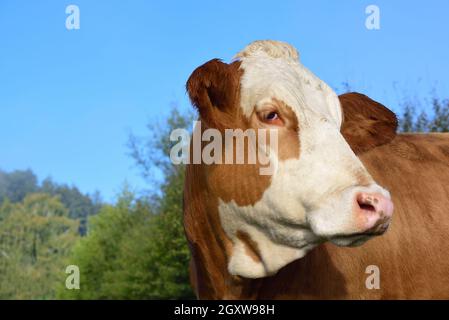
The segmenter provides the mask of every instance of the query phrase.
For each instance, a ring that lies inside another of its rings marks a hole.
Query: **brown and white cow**
[[[361,94],[350,93],[337,96],[333,90],[300,63],[297,51],[289,44],[273,41],[256,41],[248,46],[229,64],[213,59],[196,69],[188,80],[187,89],[193,105],[198,109],[203,131],[209,129],[274,129],[278,131],[277,168],[272,175],[260,175],[258,169],[261,164],[191,164],[187,166],[184,196],[184,225],[192,255],[191,266],[191,280],[198,297],[207,299],[342,298],[449,298],[449,136],[444,134],[396,134],[397,122],[395,115],[384,106]],[[378,267],[380,272],[380,288],[368,289],[366,283],[368,266]],[[387,229],[392,219],[390,230],[379,238]]]

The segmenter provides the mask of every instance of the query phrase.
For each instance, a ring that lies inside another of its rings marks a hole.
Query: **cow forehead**
[[[296,50],[291,46],[282,42],[266,41],[258,41],[250,45],[236,56],[241,62],[240,68],[244,71],[241,80],[240,105],[245,115],[249,117],[258,104],[269,99],[274,98],[283,101],[293,109],[299,118],[303,118],[307,112],[311,112],[327,119],[337,126],[341,127],[342,117],[340,103],[336,93],[323,81],[317,77],[300,63]]]

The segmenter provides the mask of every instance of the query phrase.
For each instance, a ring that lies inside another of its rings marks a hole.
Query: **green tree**
[[[414,117],[416,112],[414,106],[408,103],[406,103],[404,109],[403,115],[399,120],[399,130],[404,132],[408,132],[413,131],[414,125]]]
[[[102,205],[101,197],[97,191],[93,196],[82,194],[76,186],[69,187],[68,185],[55,183],[51,178],[46,178],[39,187],[39,191],[53,195],[59,196],[61,201],[68,210],[70,218],[80,220],[80,225],[79,232],[81,235],[85,235],[87,231],[87,225],[88,217],[97,214]]]
[[[414,131],[417,132],[424,132],[428,129],[429,125],[429,122],[427,114],[423,109],[419,115],[416,120],[416,122],[414,126]]]
[[[118,284],[113,291],[121,298],[141,299],[146,298],[171,299],[180,298],[194,298],[189,283],[188,265],[190,256],[185,237],[182,221],[182,200],[184,173],[181,169],[177,175],[171,175],[164,186],[162,198],[156,214],[150,217],[143,214],[136,217],[139,221],[130,233],[123,240],[120,256],[118,263],[120,271],[114,274]]]
[[[425,100],[425,104],[417,100],[414,102],[407,100],[402,105],[404,111],[399,118],[399,131],[404,132],[449,132],[449,100],[447,99],[442,100],[433,94],[432,98]],[[417,109],[421,109],[420,113],[417,116]],[[430,115],[425,111],[433,111]],[[424,108],[417,108],[423,104]]]
[[[159,170],[164,178],[160,186],[160,196],[155,195],[157,205],[155,209],[157,216],[152,226],[153,230],[152,247],[146,248],[146,252],[153,252],[147,263],[152,266],[152,279],[148,279],[153,282],[152,296],[158,298],[194,298],[189,281],[189,264],[190,256],[184,232],[182,220],[182,206],[184,185],[185,169],[184,165],[173,165],[169,157],[171,148],[177,141],[169,141],[170,133],[175,129],[180,128],[187,129],[191,127],[195,115],[191,113],[182,114],[174,108],[164,127],[148,126],[150,134],[140,141],[131,135],[130,143],[131,154],[141,171],[143,177],[151,177],[155,169]]]
[[[189,253],[182,223],[182,202],[184,175],[185,167],[175,166],[169,160],[169,153],[172,143],[169,139],[170,133],[174,128],[186,128],[190,126],[192,117],[173,111],[165,126],[149,125],[149,134],[145,137],[130,136],[130,153],[140,170],[142,175],[152,187],[143,196],[137,197],[126,189],[114,206],[107,205],[102,208],[98,215],[89,219],[89,230],[87,236],[80,241],[74,250],[71,263],[79,266],[81,274],[81,290],[66,290],[62,287],[58,294],[60,298],[91,299],[161,299],[194,298],[189,282]]]
[[[434,113],[434,117],[429,126],[431,132],[449,132],[449,100],[442,101],[439,99],[434,97],[431,101]]]
[[[94,193],[92,196],[87,194],[82,194],[76,186],[68,186],[64,184],[56,184],[51,178],[47,178],[39,185],[36,175],[31,170],[7,172],[0,170],[0,204],[5,198],[14,203],[21,202],[29,193],[44,193],[56,196],[59,196],[60,200],[68,210],[69,218],[80,220],[79,234],[84,235],[87,230],[87,221],[88,217],[97,213],[102,204],[101,198],[98,192]]]
[[[0,203],[6,198],[13,202],[19,202],[23,200],[27,194],[32,193],[38,191],[37,176],[29,169],[24,171],[18,170],[8,173],[0,170]]]
[[[122,250],[123,240],[140,224],[142,214],[147,214],[147,211],[143,213],[143,208],[140,204],[135,202],[134,197],[131,193],[125,190],[119,198],[115,206],[107,205],[103,206],[98,215],[91,218],[89,222],[90,226],[88,235],[80,240],[78,244],[74,248],[70,263],[79,267],[81,276],[80,290],[68,290],[61,286],[58,294],[60,298],[93,299],[110,299],[117,298],[117,292],[111,288],[117,287],[117,279],[115,275],[120,272],[118,263]]]
[[[29,194],[20,203],[12,203],[8,200],[4,201],[0,207],[0,299],[50,299],[55,297],[57,285],[62,279],[67,258],[77,238],[78,221],[69,218],[67,209],[63,205],[58,198],[45,194]]]

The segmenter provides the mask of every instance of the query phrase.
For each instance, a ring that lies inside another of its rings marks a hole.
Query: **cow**
[[[193,105],[198,111],[201,130],[215,129],[222,133],[227,129],[268,129],[277,131],[278,147],[272,154],[277,161],[276,170],[270,175],[262,175],[259,171],[261,164],[189,163],[186,168],[183,205],[184,228],[191,253],[190,279],[198,299],[404,299],[449,298],[449,134],[397,134],[397,117],[387,107],[362,94],[354,92],[337,95],[330,87],[301,64],[297,50],[285,42],[265,40],[250,43],[229,64],[215,58],[194,70],[187,82],[187,91]]]

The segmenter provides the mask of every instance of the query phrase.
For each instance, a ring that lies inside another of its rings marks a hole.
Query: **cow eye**
[[[278,113],[273,111],[273,112],[268,113],[265,117],[265,119],[269,121],[273,121],[279,119],[279,117]]]
[[[280,115],[278,111],[276,110],[270,109],[272,110],[267,110],[259,112],[258,113],[258,118],[263,122],[270,125],[281,126],[285,125],[284,124],[283,120]]]

